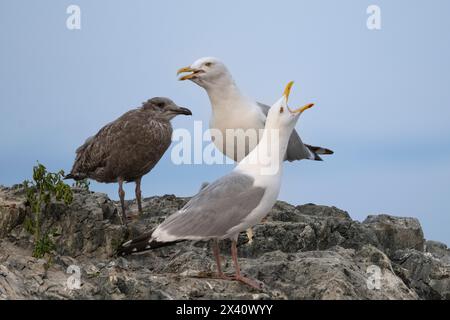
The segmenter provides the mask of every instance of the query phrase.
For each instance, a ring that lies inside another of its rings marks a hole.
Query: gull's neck
[[[241,92],[232,78],[228,76],[215,81],[214,83],[206,84],[203,86],[207,93],[209,97],[213,111],[213,112],[228,111],[234,110],[241,105],[246,105],[238,103],[241,101],[245,101],[246,98]]]
[[[281,175],[282,171],[283,163],[287,148],[290,136],[293,131],[289,128],[281,128],[273,127],[267,123],[262,136],[258,144],[238,165],[236,169],[259,175]]]

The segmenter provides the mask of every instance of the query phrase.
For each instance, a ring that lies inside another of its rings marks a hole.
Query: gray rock
[[[396,217],[383,214],[384,215],[372,215],[367,217],[363,224],[374,230],[382,249],[389,255],[394,253],[395,251],[403,249],[414,249],[420,251],[424,251],[425,240],[420,223],[416,218],[410,218]]]
[[[76,257],[81,255],[87,257],[111,256],[126,236],[127,229],[121,225],[117,213],[116,205],[104,194],[78,190],[74,195],[74,200],[71,205],[66,206],[62,203],[51,203],[42,215],[43,222],[42,226],[43,230],[52,230],[55,234],[54,239],[58,254]],[[0,232],[5,233],[16,243],[20,243],[25,247],[31,243],[31,236],[24,231],[22,223],[26,212],[24,205],[25,199],[23,192],[17,193],[15,198],[8,197],[8,202],[2,200],[2,194],[0,189],[0,209],[3,202],[7,205],[2,205],[4,209],[14,199],[16,203],[15,208],[8,211],[1,211],[5,217],[11,216],[15,219],[2,218],[2,221],[14,221],[14,223],[4,223]]]
[[[432,254],[434,257],[438,259],[445,264],[450,265],[450,249],[443,243],[435,241],[426,241],[425,246],[425,251]]]
[[[26,208],[23,202],[23,191],[17,188],[7,188],[0,186],[0,238],[8,235],[10,231],[23,222],[26,215]]]
[[[151,230],[167,216],[182,207],[188,199],[170,195],[143,199],[144,214],[130,224],[129,231],[122,226],[118,218],[117,203],[108,199],[104,194],[75,190],[74,201],[69,207],[59,203],[51,205],[43,215],[45,228],[57,230],[55,253],[42,259],[31,258],[32,237],[24,231],[22,223],[27,211],[24,205],[24,196],[19,189],[1,188],[0,193],[0,265],[0,299],[255,299],[437,299],[448,298],[448,271],[444,263],[448,257],[448,249],[437,243],[427,242],[427,253],[420,251],[420,224],[407,218],[371,217],[363,223],[352,220],[347,212],[336,208],[309,204],[295,207],[283,202],[277,203],[266,221],[254,227],[255,240],[249,245],[244,234],[239,239],[239,254],[242,272],[265,283],[265,288],[259,292],[239,283],[210,278],[216,270],[209,242],[184,242],[135,256],[118,258],[113,256],[115,249],[122,241]],[[221,245],[224,271],[230,274],[234,272],[229,253],[229,241],[223,241]],[[81,287],[71,288],[75,275],[67,272],[79,266]],[[137,212],[136,202],[130,201],[126,204],[130,212]],[[16,204],[17,211],[11,210],[11,202]],[[385,237],[382,230],[389,230],[390,235]]]
[[[434,257],[432,254],[423,252],[413,249],[406,249],[404,250],[398,250],[392,257],[394,264],[394,268],[396,272],[404,281],[409,287],[416,291],[419,296],[424,299],[433,299],[446,300],[450,299],[450,265]]]

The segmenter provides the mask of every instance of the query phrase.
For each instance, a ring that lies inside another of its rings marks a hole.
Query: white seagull
[[[180,81],[190,80],[206,90],[210,100],[212,109],[212,114],[210,120],[211,135],[216,146],[223,154],[237,162],[241,161],[249,152],[255,148],[258,143],[261,136],[260,132],[264,127],[268,111],[270,107],[264,104],[258,102],[242,93],[236,84],[231,74],[225,64],[216,58],[210,57],[206,57],[197,60],[190,66],[179,69],[176,74],[189,73],[179,78]],[[319,155],[328,154],[333,154],[333,151],[325,148],[308,145],[303,143],[297,132],[293,130],[288,143],[285,160],[292,161],[305,159],[322,161]],[[239,142],[246,142],[245,137],[245,130],[258,130],[257,140],[248,141],[246,145],[239,145]],[[227,130],[231,133],[233,133],[234,139],[227,139]],[[215,133],[220,133],[222,137],[214,137]]]
[[[231,252],[236,274],[232,279],[242,282],[252,287],[260,289],[262,285],[258,281],[245,277],[241,274],[237,258],[237,250],[236,243],[240,232],[244,231],[258,223],[269,213],[276,201],[280,190],[283,163],[290,136],[301,113],[314,105],[310,104],[292,111],[287,105],[292,82],[287,85],[283,95],[269,110],[260,142],[236,167],[232,172],[220,178],[202,189],[181,209],[170,216],[152,231],[137,238],[124,243],[118,251],[119,255],[131,254],[157,248],[185,240],[214,240],[213,251],[217,266],[218,278],[231,280],[222,271],[220,262],[218,240],[228,239],[232,241]]]

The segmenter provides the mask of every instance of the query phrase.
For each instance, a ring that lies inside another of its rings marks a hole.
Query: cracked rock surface
[[[114,257],[114,251],[121,242],[151,229],[185,204],[188,199],[170,195],[150,197],[143,200],[144,215],[132,222],[128,231],[120,223],[117,204],[104,194],[74,189],[74,202],[70,205],[52,204],[43,215],[45,228],[55,230],[55,251],[42,259],[32,258],[33,239],[25,230],[23,223],[29,211],[24,203],[25,195],[20,187],[0,187],[0,299],[450,299],[450,250],[442,243],[425,240],[419,221],[413,218],[403,218],[386,215],[369,216],[364,222],[353,221],[348,213],[337,208],[310,204],[294,206],[278,201],[265,222],[255,226],[253,243],[248,243],[243,233],[239,240],[239,259],[243,273],[265,283],[263,290],[257,291],[237,282],[209,278],[204,276],[215,272],[215,265],[210,246],[208,242],[185,242],[130,257]],[[234,273],[227,240],[220,243],[225,273]],[[131,200],[126,204],[131,212],[137,211],[137,204]]]

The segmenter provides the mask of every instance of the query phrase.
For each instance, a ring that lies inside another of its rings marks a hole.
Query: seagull
[[[206,57],[199,59],[189,66],[178,70],[177,75],[188,73],[178,79],[182,81],[189,80],[205,89],[209,97],[212,109],[212,114],[210,120],[211,138],[217,148],[225,155],[236,162],[241,161],[258,143],[269,111],[269,107],[250,98],[241,92],[225,64],[217,58]],[[306,159],[322,161],[321,155],[333,154],[332,150],[325,148],[308,145],[303,143],[296,130],[293,130],[289,140],[285,158],[289,162]],[[248,230],[247,235],[251,244],[253,236],[252,230]]]
[[[244,146],[235,146],[234,141],[245,141],[242,129],[246,130],[250,129],[257,130],[263,129],[270,107],[254,100],[243,94],[236,84],[231,74],[225,64],[216,58],[209,57],[199,59],[189,66],[179,69],[177,74],[189,73],[179,78],[180,81],[190,80],[206,90],[209,97],[212,109],[212,114],[210,120],[210,126],[212,138],[216,146],[223,154],[237,162],[241,161],[249,152],[255,148],[259,141],[260,133],[257,139]],[[321,161],[320,155],[334,154],[332,150],[325,148],[304,144],[294,129],[289,140],[285,160],[291,161],[307,159]],[[233,141],[227,141],[227,134],[226,130],[236,130]],[[220,133],[221,137],[214,137],[215,132]],[[236,149],[241,149],[246,152],[236,152]]]
[[[213,252],[217,266],[217,276],[222,279],[239,281],[257,289],[261,289],[261,285],[258,281],[245,277],[241,273],[237,257],[237,240],[239,233],[257,224],[269,213],[276,201],[280,190],[283,162],[288,145],[289,138],[300,115],[304,110],[311,108],[314,104],[309,104],[292,111],[287,105],[289,95],[292,85],[291,81],[286,87],[283,96],[269,110],[262,136],[258,145],[237,165],[233,171],[204,187],[181,209],[168,217],[152,231],[137,238],[124,243],[118,250],[119,255],[133,254],[188,240],[199,241],[213,240]],[[235,276],[231,279],[222,272],[218,242],[225,239],[231,239],[231,254],[235,269]]]
[[[76,150],[76,158],[71,171],[64,179],[82,180],[88,178],[105,183],[119,183],[119,194],[122,211],[123,223],[126,224],[127,218],[125,211],[123,183],[134,181],[136,185],[135,192],[139,213],[142,214],[141,193],[141,179],[146,174],[156,165],[171,144],[172,126],[170,122],[176,115],[193,115],[189,109],[176,105],[172,100],[162,97],[155,97],[143,103],[141,107],[127,112],[114,121],[106,125],[94,136],[87,139],[85,143]]]

